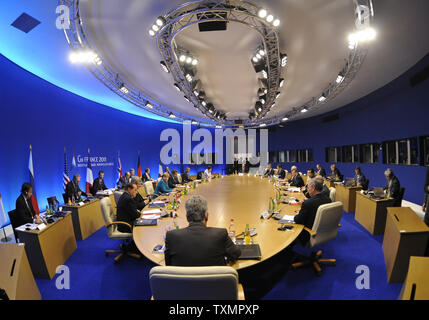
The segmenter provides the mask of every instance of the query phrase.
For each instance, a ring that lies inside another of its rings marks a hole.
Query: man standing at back
[[[231,240],[226,229],[222,228],[207,227],[208,214],[207,201],[202,197],[197,195],[189,198],[185,203],[187,218],[189,225],[187,228],[173,230],[166,233],[165,246],[166,246],[165,255],[165,261],[166,265],[179,266],[221,266],[226,265],[226,259],[232,261],[237,260],[241,253],[240,249]]]

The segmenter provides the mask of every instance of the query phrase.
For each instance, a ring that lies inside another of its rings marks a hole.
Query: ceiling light
[[[194,58],[192,61],[192,65],[194,65],[194,66],[198,64],[198,60]]]
[[[277,19],[273,21],[273,26],[277,27],[278,26],[280,25],[280,21],[281,20]]]
[[[264,91],[264,94],[268,94],[266,93],[268,92],[266,88]]]
[[[304,108],[301,110],[301,113],[304,113],[308,111],[308,109]]]
[[[153,106],[148,102],[147,101],[145,106],[150,109],[153,109]]]
[[[180,62],[185,62],[186,58],[186,56],[185,55],[181,55],[179,59]]]
[[[198,96],[199,94],[198,90],[194,90],[193,92],[195,96]]]
[[[267,124],[264,123],[260,124],[260,127],[265,127],[266,125]]]
[[[149,35],[153,37],[155,34],[155,32],[151,29],[147,32],[149,32]]]
[[[280,78],[279,85],[279,87],[283,87],[285,80],[286,79]]]
[[[193,125],[197,125],[198,123],[198,122],[194,120],[191,122]]]
[[[258,13],[258,16],[261,18],[265,18],[267,14],[267,10],[263,9],[260,9]]]
[[[262,74],[265,79],[267,79],[268,75],[267,76],[267,71],[266,70],[262,70]]]
[[[260,49],[258,53],[262,56],[266,55],[265,54],[264,50],[261,49],[261,51]]]
[[[155,23],[152,27],[152,30],[156,32],[160,29],[159,28]]]
[[[192,80],[192,76],[190,74],[186,74],[186,76],[185,76],[188,82],[191,82]]]
[[[186,63],[190,64],[192,62],[192,58],[191,57],[187,57],[186,59]]]
[[[288,119],[288,117],[285,117],[281,120],[283,121],[287,121]]]
[[[264,104],[265,104],[265,100],[263,99],[261,99],[261,103]]]
[[[256,57],[258,60],[262,58],[260,54],[258,53],[257,52]]]
[[[165,18],[161,16],[157,18],[156,23],[159,27],[162,27],[166,22]]]
[[[218,125],[216,125],[217,130],[218,129],[222,129],[222,126]]]
[[[172,113],[170,113],[169,116],[171,118],[176,118],[176,116]]]
[[[269,21],[270,23],[273,21],[274,17],[271,15],[268,15],[266,19],[268,23]]]
[[[163,61],[160,62],[160,63],[163,69],[166,73],[169,73],[170,72],[165,62]]]
[[[174,83],[174,86],[177,90],[178,91],[180,92],[181,90],[178,84],[176,83]]]
[[[120,90],[122,93],[127,94],[129,93],[129,91],[122,83]]]
[[[257,61],[258,63],[258,58],[256,56],[252,58],[252,61],[256,63]]]
[[[202,101],[201,104],[205,107],[207,104],[205,101]]]
[[[341,74],[340,73],[337,77],[336,82],[337,84],[341,83],[344,79],[344,76]]]
[[[325,94],[323,94],[319,97],[318,101],[321,102],[325,101],[326,99],[326,98]]]
[[[287,54],[280,54],[281,64],[282,67],[285,67],[287,63]]]

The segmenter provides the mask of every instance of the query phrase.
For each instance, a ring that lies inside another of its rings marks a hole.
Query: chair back
[[[336,189],[334,187],[330,187],[329,190],[330,190],[330,194],[329,196],[332,202],[335,202],[336,194]]]
[[[114,194],[114,198],[116,205],[117,205],[120,198],[124,192],[123,190],[119,191],[115,191]]]
[[[154,189],[152,181],[148,181],[144,183],[144,187],[147,195],[151,195],[154,194]]]
[[[143,197],[146,197],[147,196],[146,189],[143,184],[143,188],[139,187],[138,189],[138,193]]]
[[[400,190],[399,195],[397,199],[395,199],[395,203],[394,206],[397,207],[401,207],[403,198],[404,197],[405,189],[406,188],[401,187]]]
[[[317,233],[315,236],[311,237],[309,243],[308,241],[308,246],[311,247],[322,244],[331,240],[335,238],[337,234],[338,225],[341,219],[343,210],[343,205],[340,201],[336,202],[320,205],[316,213],[316,216],[313,225],[312,230]]]
[[[177,176],[178,180],[180,184],[182,183],[182,179],[181,174],[178,173]]]
[[[198,180],[202,180],[203,178],[203,174],[204,172],[203,171],[199,171],[197,174],[196,180],[197,179]]]
[[[273,169],[274,175],[277,175],[278,171],[278,169]]]
[[[20,226],[17,222],[15,216],[16,218],[15,212],[16,214],[16,210],[13,210],[8,212],[9,219],[12,226],[16,242],[17,242],[18,236],[17,238],[17,233],[15,229],[16,228]]]
[[[106,225],[108,225],[114,221],[116,221],[116,214],[113,209],[112,206],[111,201],[109,197],[105,197],[100,200],[101,210],[105,224]],[[116,231],[116,225],[110,225],[110,226],[106,228],[108,236],[111,238],[113,233]]]
[[[225,266],[190,267],[157,266],[152,268],[149,275],[152,295],[155,300],[237,300],[238,296],[238,273],[233,267]]]

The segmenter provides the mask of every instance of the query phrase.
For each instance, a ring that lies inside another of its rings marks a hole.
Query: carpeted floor
[[[293,255],[291,250],[286,250],[268,261],[258,265],[254,268],[240,272],[240,280],[243,284],[247,299],[393,299],[397,300],[402,284],[387,284],[386,271],[382,249],[383,236],[372,236],[355,221],[352,214],[344,213],[338,235],[335,240],[321,246],[324,258],[337,258],[337,267],[325,267],[322,276],[317,277],[311,269],[290,270],[289,266]],[[117,249],[120,242],[108,239],[104,227],[82,242],[78,240],[78,248],[66,263],[70,270],[70,290],[57,290],[56,285],[56,276],[53,280],[36,279],[39,288],[43,299],[150,299],[151,294],[148,276],[153,264],[146,259],[138,260],[127,258],[118,265],[114,265],[112,257],[105,258],[104,249]],[[357,289],[355,283],[356,279],[359,275],[354,272],[359,264],[368,266],[370,273],[370,289]],[[296,245],[293,250],[307,255],[311,252],[307,249]]]

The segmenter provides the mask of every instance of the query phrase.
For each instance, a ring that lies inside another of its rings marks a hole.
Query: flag
[[[2,201],[1,194],[0,195],[0,228],[2,227],[6,224],[7,220],[6,214],[4,208]]]
[[[66,187],[70,180],[68,173],[67,159],[66,154],[66,148],[64,148],[64,167],[63,178],[63,182],[64,192],[66,189]]]
[[[75,169],[77,167],[75,157],[75,153],[73,151],[72,163],[72,165]]]
[[[88,148],[88,160],[86,178],[86,194],[91,193],[91,191],[93,183],[93,176],[90,159],[90,151]]]
[[[32,194],[31,201],[33,208],[38,216],[40,212],[37,200],[36,193],[34,178],[33,162],[32,157],[32,147],[30,144],[30,151],[28,168],[29,168],[30,179],[30,183],[32,187]]]
[[[159,177],[162,177],[163,173],[162,163],[163,162],[159,161]]]
[[[137,176],[141,178],[142,178],[141,166],[140,157],[140,152],[138,153],[138,157],[137,172]]]
[[[122,176],[122,169],[120,157],[120,153],[118,151],[118,170],[117,168],[118,174],[118,180],[116,181],[119,181]]]

